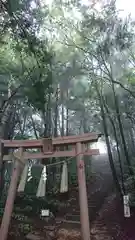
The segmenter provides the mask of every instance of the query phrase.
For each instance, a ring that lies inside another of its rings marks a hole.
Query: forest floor
[[[105,239],[110,240],[112,239],[117,240],[135,240],[134,221],[135,223],[135,212],[132,212],[132,214],[130,218],[124,218],[123,205],[114,194],[106,199],[96,219],[95,220],[91,225],[91,232],[94,238],[92,240],[98,239],[101,240]]]
[[[118,240],[135,240],[135,232],[134,228],[135,218],[135,214],[132,213],[131,218],[127,219],[123,217],[123,207],[121,202],[117,199],[115,195],[107,197],[104,203],[95,220],[91,224],[91,240],[113,240],[111,239]],[[23,240],[27,239],[38,240],[45,240],[43,239],[49,240],[53,239],[62,240],[81,240],[80,233],[80,227],[73,224],[63,223],[62,220],[56,218],[51,222],[46,223],[45,221],[38,218],[29,219],[27,223],[20,223],[20,221],[12,221],[10,229],[10,234],[8,240]],[[21,225],[26,228],[28,223],[28,227],[29,225],[30,234],[23,235],[20,227]]]
[[[92,171],[96,173],[94,176],[93,181],[89,180],[87,183],[88,203],[89,207],[90,224],[91,232],[91,240],[135,240],[135,232],[134,228],[135,218],[135,210],[132,209],[132,214],[130,218],[124,218],[123,211],[123,203],[115,196],[113,187],[113,183],[109,165],[107,160],[104,155],[99,158],[93,160],[93,167]],[[53,196],[54,200],[59,200],[59,204],[64,203],[66,207],[60,207],[58,211],[53,218],[49,219],[41,219],[37,213],[32,216],[24,215],[24,206],[20,206],[23,202],[22,199],[18,203],[18,207],[22,208],[23,212],[19,213],[18,218],[16,221],[13,217],[11,223],[8,240],[48,240],[81,240],[80,231],[79,213],[78,194],[78,186],[73,187],[73,185],[66,196],[65,194],[65,199],[61,199],[61,195]]]

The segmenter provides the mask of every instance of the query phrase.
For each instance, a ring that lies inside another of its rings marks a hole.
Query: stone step
[[[80,225],[80,221],[76,221],[68,220],[64,219],[63,222],[63,223],[74,224]]]
[[[71,228],[75,228],[73,229],[78,228],[80,229],[80,220],[78,221],[67,220],[66,218],[57,218],[56,221],[58,224],[59,225],[60,225],[62,229],[64,226]]]
[[[66,207],[67,213],[70,209],[70,212],[80,212],[80,207],[78,206],[72,206],[72,210],[70,207],[69,209],[67,208]],[[88,207],[89,209],[98,207],[95,205],[95,203],[92,204],[89,204]]]
[[[95,201],[90,201],[89,203],[88,201],[88,205],[89,209],[91,207],[96,207]],[[79,210],[80,209],[79,205],[69,205],[72,206],[72,209],[76,209]],[[67,208],[66,207],[66,209],[67,209]],[[71,209],[71,208],[70,207],[70,209]]]
[[[73,209],[72,212],[76,214],[74,215],[80,215],[80,210],[79,209],[75,210],[77,209]]]
[[[75,221],[80,222],[80,214],[78,215],[74,215],[76,214],[72,215],[74,214],[66,214],[65,217],[66,220],[75,222],[77,222]]]
[[[35,233],[29,233],[26,237],[27,240],[44,240],[44,237],[39,235],[41,234],[37,232],[33,232]]]

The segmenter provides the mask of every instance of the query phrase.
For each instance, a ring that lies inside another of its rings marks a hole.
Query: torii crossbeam
[[[18,153],[13,154],[12,156],[15,160],[14,162],[14,166],[10,184],[4,213],[1,225],[0,232],[0,240],[7,240],[9,227],[15,199],[17,189],[18,181],[22,168],[28,159],[42,159],[42,161],[45,165],[45,159],[55,157],[72,157],[76,156],[77,160],[78,185],[79,189],[80,216],[81,228],[82,240],[90,240],[90,236],[89,217],[88,212],[87,193],[86,188],[85,169],[83,155],[99,155],[99,149],[89,149],[89,143],[97,142],[101,134],[91,133],[86,134],[75,136],[68,136],[60,137],[49,139],[46,138],[37,140],[0,140],[1,150],[1,156],[3,156],[1,160],[6,161],[11,161],[11,155],[3,155],[2,149],[6,148],[11,149],[19,149]],[[38,152],[32,153],[28,152],[28,149],[38,149]],[[65,148],[67,150],[60,150]]]

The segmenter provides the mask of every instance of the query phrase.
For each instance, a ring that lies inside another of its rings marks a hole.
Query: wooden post
[[[23,163],[20,161],[15,159],[14,164],[13,170],[11,178],[10,186],[9,187],[7,199],[3,216],[0,231],[0,240],[7,240],[9,227],[12,214],[14,203],[15,198],[16,194],[17,187],[19,178]],[[20,149],[21,154],[19,155],[22,155],[22,149]],[[21,158],[20,160],[22,160]]]
[[[88,208],[87,193],[86,186],[85,169],[84,162],[82,152],[82,145],[79,141],[77,144],[76,142],[76,147],[77,161],[77,165],[78,181],[79,193],[80,211],[80,216],[81,228],[82,240],[90,240],[90,232],[89,219]]]
[[[1,170],[3,159],[3,153],[4,155],[3,151],[4,145],[0,139],[0,168]]]
[[[3,161],[4,149],[4,145],[0,139],[0,199],[2,194],[3,188]]]

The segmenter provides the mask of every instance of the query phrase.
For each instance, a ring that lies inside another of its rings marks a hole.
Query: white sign
[[[129,201],[129,197],[130,196],[126,195],[124,197],[123,195],[124,209],[124,217],[130,218],[129,217],[131,216],[130,211]]]
[[[41,210],[41,216],[44,217],[48,217],[50,212],[49,213],[49,209],[44,209],[46,210]]]

